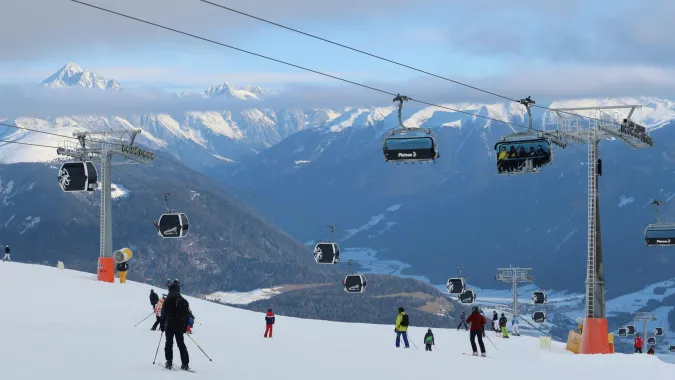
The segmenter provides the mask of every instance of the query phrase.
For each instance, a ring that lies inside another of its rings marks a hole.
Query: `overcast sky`
[[[600,96],[675,96],[675,0],[608,1],[552,0],[343,0],[338,2],[309,0],[210,0],[228,6],[438,74],[470,83],[514,98],[529,96],[548,99]],[[124,97],[83,97],[75,91],[67,94],[82,102],[102,101],[123,108],[146,103],[158,108],[173,107],[173,100],[146,88],[199,90],[224,82],[291,88],[303,93],[272,102],[292,106],[308,106],[325,104],[363,106],[391,104],[390,96],[348,85],[314,74],[106,13],[66,0],[1,0],[0,9],[2,19],[0,43],[0,108],[11,105],[12,114],[39,105],[47,112],[49,103],[78,110],[68,99],[53,99],[49,94],[30,88],[70,61],[119,82],[129,89]],[[195,0],[83,0],[109,9],[358,82],[434,102],[479,101],[500,102],[495,98],[409,70],[241,16]]]

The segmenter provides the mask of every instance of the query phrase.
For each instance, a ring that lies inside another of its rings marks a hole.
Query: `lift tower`
[[[154,152],[147,151],[133,145],[137,134],[141,133],[141,130],[129,130],[127,131],[90,132],[76,132],[72,134],[79,142],[68,141],[60,143],[57,149],[57,154],[68,156],[80,161],[90,161],[99,163],[101,168],[99,177],[101,184],[99,188],[101,192],[100,211],[100,236],[99,259],[99,269],[103,265],[101,258],[112,258],[112,222],[111,169],[114,156],[118,156],[126,160],[118,163],[137,164],[150,164],[155,160]],[[99,281],[102,279],[99,270]]]
[[[499,273],[495,277],[496,280],[503,282],[512,284],[513,302],[513,313],[514,317],[519,316],[518,295],[518,283],[523,282],[534,282],[534,278],[531,274],[532,268],[515,268],[511,267],[509,268],[498,268]]]

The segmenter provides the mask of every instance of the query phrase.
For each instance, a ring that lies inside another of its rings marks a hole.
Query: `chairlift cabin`
[[[553,159],[551,140],[538,137],[530,133],[518,133],[502,137],[500,141],[496,143],[494,147],[497,160],[497,174],[512,174],[535,173],[541,170],[543,166],[551,164]]]
[[[623,327],[618,329],[617,334],[620,337],[626,337],[627,335],[627,329]]]
[[[464,290],[466,287],[466,283],[464,278],[449,278],[446,286],[448,290],[448,293],[453,294],[461,294]]]
[[[95,191],[98,185],[97,182],[97,171],[95,165],[89,161],[84,162],[68,162],[63,164],[59,170],[58,175],[58,182],[61,188],[65,192],[72,192]]]
[[[474,289],[465,289],[459,294],[458,298],[461,303],[468,304],[472,304],[476,299],[476,293]]]
[[[189,225],[189,221],[185,213],[167,213],[160,216],[158,224],[158,229],[159,233],[162,238],[184,238],[188,233]]]
[[[627,331],[627,335],[631,336],[634,335],[635,335],[636,329],[634,325],[627,325],[626,327]]]
[[[343,282],[344,290],[348,293],[363,293],[366,288],[366,280],[364,275],[355,274],[351,274],[346,276]]]
[[[317,264],[335,264],[339,263],[339,258],[340,252],[338,244],[333,242],[320,242],[315,246],[314,253],[314,259]]]
[[[434,161],[439,158],[437,138],[430,128],[409,128],[404,125],[402,119],[402,106],[403,102],[409,99],[405,96],[398,95],[392,100],[398,103],[398,115],[399,127],[388,130],[383,137],[383,153],[386,162],[392,161],[398,163],[412,163]]]
[[[546,313],[543,311],[535,311],[532,316],[533,321],[537,323],[544,323],[546,320]]]
[[[662,327],[656,327],[654,331],[654,335],[657,336],[663,336],[664,334],[664,328]]]
[[[645,242],[647,246],[671,246],[675,245],[675,224],[667,223],[661,223],[657,224],[651,224],[646,227],[645,232]]]
[[[655,345],[656,343],[656,338],[653,336],[651,336],[647,338],[647,344],[651,345]]]
[[[547,302],[547,297],[545,291],[535,291],[532,296],[532,301],[533,299],[534,304],[546,304]]]

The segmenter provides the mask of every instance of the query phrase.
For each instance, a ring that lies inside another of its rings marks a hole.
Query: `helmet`
[[[272,310],[273,309],[269,308],[268,307],[267,312],[272,312]]]
[[[399,307],[398,310],[400,312],[404,312],[404,308],[403,307]]]
[[[429,328],[428,331],[431,332],[431,328]]]
[[[473,312],[478,312],[480,311],[478,307],[476,306],[475,305],[472,309]]]

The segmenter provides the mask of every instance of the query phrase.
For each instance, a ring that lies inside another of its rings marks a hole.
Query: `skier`
[[[407,336],[407,331],[409,324],[409,319],[405,312],[404,307],[399,307],[398,310],[399,313],[396,319],[395,325],[396,339],[396,343],[395,345],[397,348],[400,347],[400,339],[402,335],[405,346],[405,348],[409,348],[409,344]]]
[[[271,309],[269,309],[268,308],[266,316],[265,314],[266,330],[265,328],[264,338],[267,338],[269,332],[269,338],[272,338],[273,328],[273,326],[275,322],[275,316]]]
[[[126,283],[126,279],[127,273],[129,266],[127,262],[124,262],[117,264],[117,270],[120,284],[121,283]]]
[[[651,346],[647,353],[649,355],[654,355],[655,353],[655,346]]]
[[[161,313],[162,307],[166,297],[166,294],[163,294],[161,299],[159,299],[155,306],[155,309],[156,321],[153,325],[151,329],[152,331],[156,331],[156,328],[159,326],[160,322]]]
[[[432,345],[435,345],[434,338],[433,334],[431,329],[429,327],[428,331],[424,337],[424,342],[426,347],[426,351],[432,351]]]
[[[149,297],[150,301],[153,311],[155,310],[155,307],[159,300],[159,296],[155,293],[153,289],[150,290],[150,295]]]
[[[5,254],[2,260],[3,262],[6,261],[10,261],[11,263],[10,254],[10,247],[7,245],[6,244],[5,250]]]
[[[635,353],[642,353],[643,340],[639,333],[637,333],[634,342]]]
[[[181,361],[181,369],[189,371],[189,355],[184,340],[184,333],[188,322],[189,312],[189,303],[180,294],[180,285],[176,279],[169,287],[169,293],[162,305],[160,320],[160,325],[162,330],[166,335],[165,355],[166,361],[165,368],[172,369],[173,349],[173,344],[174,336],[180,353]]]
[[[486,357],[486,352],[483,340],[484,327],[487,322],[487,320],[484,316],[479,313],[478,307],[474,307],[471,314],[465,321],[471,325],[470,330],[470,339],[472,348],[473,356],[478,356],[475,340],[476,336],[478,338],[478,342],[481,352],[481,356]]]
[[[188,334],[192,334],[192,329],[194,325],[194,322],[195,318],[190,308],[189,311],[188,323],[186,327],[186,333]]]
[[[507,328],[507,317],[506,319],[504,312],[503,314],[502,312],[501,317],[499,320],[499,325],[501,329],[503,339],[504,338],[509,338]]]
[[[482,317],[487,321],[487,318],[484,312],[480,307],[479,310],[479,311]],[[485,324],[484,324],[481,329],[482,337],[486,337],[485,330]]]
[[[514,315],[512,319],[511,323],[513,327],[513,335],[518,336],[520,336],[519,327],[519,321],[518,316]]]
[[[497,310],[493,310],[492,326],[493,332],[494,330],[497,334],[499,331],[499,317],[497,312],[495,311]]]
[[[460,322],[457,328],[458,331],[463,324],[466,330],[468,330],[468,325],[467,327],[466,321],[465,312],[462,312],[460,316]]]

